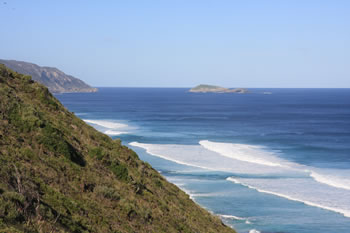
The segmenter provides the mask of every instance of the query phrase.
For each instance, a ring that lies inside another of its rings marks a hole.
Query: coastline
[[[308,226],[304,225],[305,232],[323,232],[322,229],[328,221],[337,223],[336,229],[345,229],[349,222],[348,218],[338,212],[339,208],[332,208],[333,212],[312,204],[318,204],[292,195],[293,200],[273,194],[284,194],[267,187],[251,186],[271,193],[263,193],[256,190],[228,180],[229,177],[239,178],[241,182],[249,184],[263,180],[265,186],[271,181],[282,182],[288,178],[293,178],[292,182],[306,181],[328,190],[338,189],[335,182],[343,182],[343,180],[334,180],[321,170],[315,170],[291,162],[282,158],[282,151],[258,144],[246,144],[248,147],[233,144],[221,139],[214,140],[207,136],[201,137],[207,128],[200,132],[191,129],[191,138],[182,133],[194,124],[202,122],[218,123],[227,122],[228,118],[221,114],[205,114],[194,117],[187,113],[186,105],[179,105],[181,112],[185,112],[184,116],[178,112],[170,113],[160,101],[159,107],[164,109],[160,112],[147,106],[149,104],[134,97],[136,93],[145,94],[149,92],[167,94],[167,98],[178,93],[181,98],[194,98],[192,94],[185,94],[183,89],[158,89],[118,89],[118,93],[109,87],[108,91],[111,100],[105,104],[107,108],[98,108],[98,114],[88,111],[81,111],[78,107],[73,108],[78,115],[84,119],[104,120],[119,123],[127,123],[123,134],[109,136],[113,138],[120,138],[125,145],[129,146],[139,154],[140,158],[149,163],[165,177],[183,190],[197,203],[221,218],[228,225],[232,226],[239,232],[248,232],[252,230],[275,232],[291,229],[285,219],[293,218],[293,224],[298,227],[297,222],[303,221],[297,213],[301,212],[315,221],[319,219],[328,219],[320,223],[318,228],[312,229]],[[217,146],[230,148],[245,153],[259,155],[258,157],[235,157],[224,151],[216,151],[204,141],[208,139]],[[196,100],[201,101],[207,99],[230,99],[229,95],[196,95]],[[238,99],[271,98],[271,95],[254,94],[248,96],[238,95]],[[130,110],[122,104],[124,100],[128,101],[128,93],[135,102]],[[217,170],[215,160],[225,162],[227,170]],[[116,104],[118,112],[114,113],[108,111],[110,106],[114,106],[113,95],[119,100]],[[241,158],[236,162],[235,173],[227,167],[232,164],[225,161]],[[201,154],[203,164],[182,159],[187,157],[197,159]],[[141,142],[147,146],[158,147],[154,149],[135,147],[137,144],[131,142]],[[186,128],[178,128],[171,132],[172,127],[182,123],[186,123]],[[259,216],[269,216],[270,225],[264,226],[266,220]],[[285,90],[274,90],[274,95],[278,96]],[[141,112],[133,112],[134,106],[140,106]],[[335,196],[333,201],[341,200],[340,193]],[[294,137],[304,137],[304,134],[296,132]],[[235,216],[239,218],[246,218],[248,222],[243,220],[227,216]],[[259,135],[269,135],[269,131],[264,131]],[[274,209],[273,205],[280,205],[281,209]],[[212,155],[215,151],[215,157],[210,160],[208,156]],[[284,219],[277,218],[273,216],[284,216]],[[289,210],[284,213],[279,211],[284,209]],[[259,209],[253,209],[252,206],[259,206]],[[129,130],[130,124],[135,129]],[[215,159],[220,152],[220,159]],[[291,183],[291,188],[298,183]],[[175,154],[182,155],[176,159]],[[87,101],[95,99],[91,96]],[[198,110],[202,105],[196,105]],[[194,140],[200,136],[200,141]],[[102,133],[108,130],[103,128]],[[168,104],[171,109],[175,107]],[[287,90],[288,93],[295,90]],[[208,148],[214,151],[208,152]],[[247,164],[251,164],[248,169]]]

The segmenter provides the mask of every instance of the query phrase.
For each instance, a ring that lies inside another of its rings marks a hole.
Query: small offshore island
[[[211,85],[201,84],[189,90],[189,92],[196,93],[242,93],[240,94],[248,93],[248,90],[243,88],[239,88],[231,89],[218,86]]]

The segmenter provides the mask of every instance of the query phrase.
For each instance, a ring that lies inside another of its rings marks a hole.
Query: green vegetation
[[[0,64],[0,232],[194,232],[235,232],[223,224],[220,219],[210,214],[196,204],[183,192],[168,182],[148,164],[140,161],[136,153],[121,144],[120,140],[114,140],[90,127],[63,107],[44,86],[32,81],[29,77],[12,71]]]

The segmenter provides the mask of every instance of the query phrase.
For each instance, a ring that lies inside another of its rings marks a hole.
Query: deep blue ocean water
[[[250,94],[238,94],[190,93],[185,88],[100,88],[98,93],[82,93],[60,94],[56,96],[68,109],[91,125],[114,138],[121,138],[124,144],[133,148],[143,160],[147,161],[168,179],[184,190],[198,203],[213,213],[219,215],[225,223],[233,227],[239,232],[267,232],[329,233],[350,232],[350,89],[252,89]]]

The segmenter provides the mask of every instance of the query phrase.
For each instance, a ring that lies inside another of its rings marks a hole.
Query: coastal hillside
[[[140,160],[135,152],[122,145],[119,140],[114,140],[92,128],[62,106],[60,102],[50,94],[47,88],[32,80],[30,76],[19,74],[0,64],[0,208],[0,232],[194,232],[234,232],[234,230],[224,225],[218,217],[212,215],[192,201],[189,196],[174,185],[168,182],[148,164]]]
[[[0,64],[4,64],[9,68],[15,71],[23,74],[30,75],[32,79],[48,87],[49,91],[55,93],[85,92],[95,92],[98,90],[95,88],[93,88],[81,80],[74,77],[70,75],[68,75],[56,68],[50,67],[42,67],[35,64],[21,61],[11,60],[4,60],[0,59]]]
[[[189,92],[198,93],[247,93],[248,91],[248,90],[243,88],[239,88],[231,89],[218,86],[203,84],[202,84],[190,89]]]

